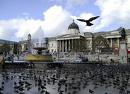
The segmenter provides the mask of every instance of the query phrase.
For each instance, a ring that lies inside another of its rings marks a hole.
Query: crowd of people
[[[43,64],[38,66],[40,66],[41,67],[35,66],[37,67],[29,68],[20,66],[10,67],[3,69],[0,70],[0,94],[130,94],[130,65],[126,64],[127,65],[122,64],[116,65],[111,65],[91,64],[65,64],[61,69],[60,67],[50,68]]]

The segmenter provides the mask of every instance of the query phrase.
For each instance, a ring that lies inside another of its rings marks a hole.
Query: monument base
[[[128,58],[127,49],[127,44],[125,40],[123,40],[120,42],[119,55],[119,63],[127,63]]]

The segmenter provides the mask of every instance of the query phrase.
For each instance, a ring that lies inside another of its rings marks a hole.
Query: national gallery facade
[[[94,37],[101,36],[102,36],[107,39],[109,46],[113,51],[116,50],[118,51],[119,49],[119,45],[121,37],[120,33],[119,33],[122,29],[123,28],[119,28],[116,30],[104,32],[95,32],[97,33],[85,32],[81,33],[78,25],[73,21],[68,27],[68,31],[67,29],[66,34],[61,35],[54,37],[49,37],[47,38],[48,50],[51,52],[49,53],[60,52],[84,52],[89,50],[90,51],[94,49],[92,49],[93,47],[93,41]],[[126,38],[128,49],[130,48],[130,29],[125,29],[126,31]]]

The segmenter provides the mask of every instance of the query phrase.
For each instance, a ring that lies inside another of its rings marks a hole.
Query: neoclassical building
[[[48,38],[48,49],[51,53],[58,52],[84,52],[82,51],[86,50],[87,44],[85,36],[81,34],[79,28],[77,24],[73,21],[68,27],[68,32],[67,30],[66,34],[61,35],[54,37],[52,37]]]
[[[116,30],[104,32],[97,32],[93,33],[89,32],[83,32],[81,33],[79,29],[79,26],[73,21],[68,27],[68,31],[67,29],[66,34],[55,36],[57,37],[48,37],[47,39],[48,49],[51,53],[58,52],[84,52],[88,50],[91,51],[93,47],[93,39],[98,36],[102,36],[108,40],[108,43],[111,49],[114,51],[118,52],[119,48],[119,44],[121,39],[121,36],[119,32],[122,30],[122,27],[121,27]],[[128,50],[130,49],[130,29],[125,29],[126,31],[126,38]]]

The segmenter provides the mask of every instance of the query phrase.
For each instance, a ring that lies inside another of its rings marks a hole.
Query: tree
[[[4,43],[0,48],[2,53],[6,56],[10,51],[11,49],[10,45],[6,43]]]
[[[102,36],[98,36],[94,38],[93,41],[93,47],[95,51],[101,52],[103,50],[101,49],[108,48],[109,48],[109,44],[107,39]]]
[[[0,54],[3,54],[3,50],[1,45],[0,48]]]
[[[14,54],[18,54],[19,52],[19,44],[18,43],[14,43],[13,52]]]
[[[22,52],[22,47],[20,43],[17,44],[18,48],[17,46],[18,52],[17,54],[21,54]]]

